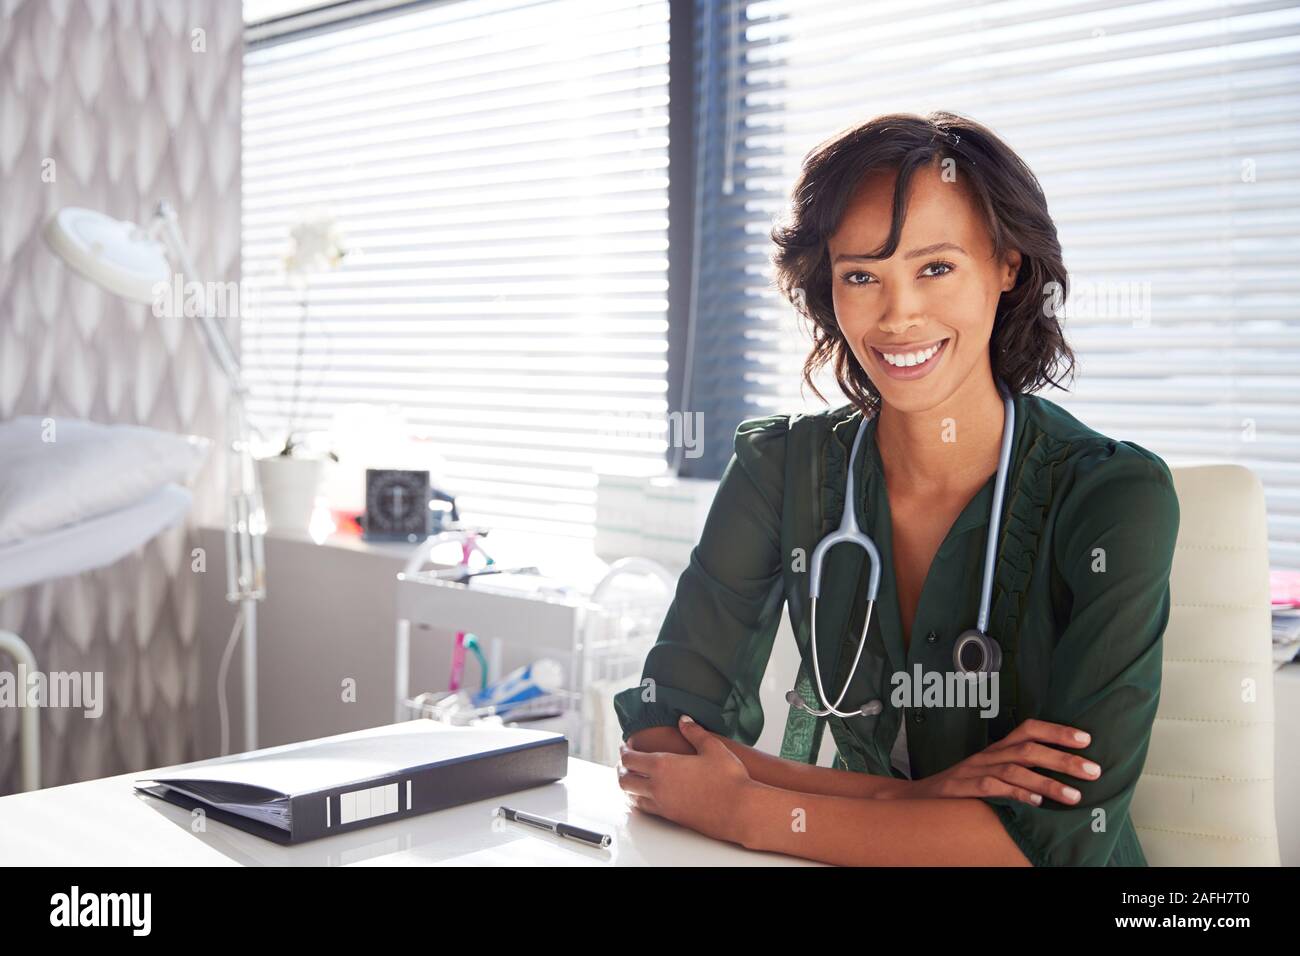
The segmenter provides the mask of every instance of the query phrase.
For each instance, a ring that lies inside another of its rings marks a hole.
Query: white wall
[[[147,220],[159,198],[175,204],[204,279],[234,281],[239,278],[240,142],[242,27],[240,4],[194,0],[6,0],[0,4],[0,420],[26,414],[139,424],[220,438],[227,392],[193,323],[156,321],[146,306],[129,306],[73,274],[48,249],[40,236],[46,218],[65,205],[85,206],[137,221]],[[195,758],[199,662],[195,645],[198,587],[189,570],[188,532],[182,527],[107,569],[13,593],[0,601],[0,626],[18,632],[31,646],[43,671],[104,671],[104,716],[87,720],[79,711],[48,709],[42,713],[43,784],[48,786]],[[0,794],[16,790],[18,709],[0,709]],[[221,509],[219,453],[198,481],[195,518]]]

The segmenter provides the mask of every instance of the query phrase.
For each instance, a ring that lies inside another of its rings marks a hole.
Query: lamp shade
[[[108,291],[132,301],[149,304],[154,301],[156,283],[170,283],[171,269],[164,247],[134,223],[118,220],[97,211],[76,207],[65,207],[52,216],[45,227],[45,238],[50,247],[76,271]]]

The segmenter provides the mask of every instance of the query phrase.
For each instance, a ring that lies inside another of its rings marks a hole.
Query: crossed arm
[[[750,849],[782,853],[833,864],[868,866],[929,865],[1030,865],[991,808],[979,798],[912,798],[914,782],[781,760],[687,722],[680,727],[649,727],[633,735],[623,750],[620,783],[636,807]]]

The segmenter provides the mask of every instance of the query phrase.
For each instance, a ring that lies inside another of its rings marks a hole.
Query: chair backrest
[[[1274,708],[1266,510],[1262,485],[1254,473],[1239,465],[1217,464],[1171,468],[1180,507],[1180,526],[1170,583],[1171,611],[1164,639],[1161,697],[1148,753],[1130,810],[1146,859],[1151,866],[1194,866],[1280,865],[1274,798]]]

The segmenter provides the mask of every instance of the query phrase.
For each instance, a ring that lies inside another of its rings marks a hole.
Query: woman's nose
[[[886,290],[884,308],[879,321],[879,329],[886,334],[904,334],[911,328],[923,324],[925,311],[923,297],[907,283],[903,283]]]

